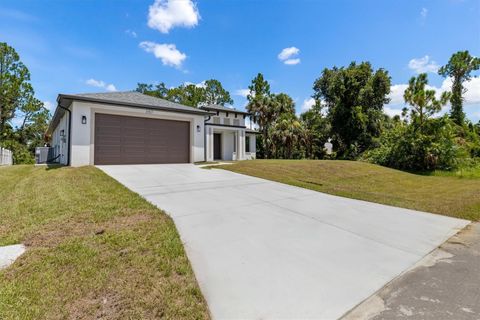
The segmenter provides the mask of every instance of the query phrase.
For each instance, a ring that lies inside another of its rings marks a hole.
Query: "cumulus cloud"
[[[305,99],[302,104],[301,109],[301,111],[302,113],[308,111],[311,107],[315,105],[315,99],[311,97],[312,98]]]
[[[88,79],[85,83],[90,86],[101,88],[111,92],[116,91],[117,91],[116,87],[112,84],[108,84],[101,80],[97,80],[92,78],[90,79]]]
[[[468,90],[467,91],[464,95],[465,99],[465,104],[480,104],[480,78],[478,77],[474,77],[476,78],[472,78],[469,82],[464,83],[464,87]],[[448,84],[449,89],[450,89],[452,85],[452,81],[450,78],[443,81]]]
[[[204,88],[206,87],[206,83],[205,83],[206,81],[205,80],[198,83],[194,83],[190,82],[187,81],[183,83],[185,86],[189,85],[193,85],[197,87],[198,88]]]
[[[391,88],[389,96],[390,100],[390,104],[400,104],[404,102],[403,96],[405,89],[409,86],[406,84],[395,84],[397,85],[392,85]]]
[[[428,9],[424,7],[421,9],[421,10],[420,14],[423,19],[427,19],[426,18],[428,14]]]
[[[289,48],[285,48],[278,54],[278,58],[281,60],[285,60],[293,56],[298,54],[300,50],[298,48],[294,47],[287,47]]]
[[[55,107],[55,106],[52,102],[48,101],[43,101],[44,106],[47,110],[52,111]]]
[[[198,23],[200,16],[199,12],[194,2],[190,0],[157,0],[149,7],[148,22],[148,26],[153,29],[155,29],[163,33],[168,33],[173,28],[177,26],[186,27],[195,27]]]
[[[396,115],[400,116],[402,112],[402,109],[400,108],[394,108],[387,106],[385,106],[384,109],[384,113],[390,116],[391,117],[398,116]]]
[[[239,89],[235,91],[235,95],[245,97],[245,98],[250,94],[250,90],[248,89]]]
[[[467,91],[463,94],[464,100],[464,104],[465,110],[468,114],[470,110],[468,109],[480,108],[480,78],[473,78],[469,81],[464,83],[464,86]],[[393,115],[400,114],[402,109],[405,105],[403,98],[404,91],[408,86],[408,84],[398,84],[391,86],[389,97],[391,100],[389,104],[384,107],[385,114]],[[451,91],[452,83],[452,78],[445,78],[439,87],[435,86],[427,85],[426,89],[436,91],[436,98],[439,99],[442,93],[447,91]],[[450,108],[449,104],[442,108],[442,111],[438,114],[445,114]],[[472,110],[471,113],[475,118],[476,111]]]
[[[418,74],[421,73],[435,73],[439,70],[439,66],[435,61],[431,60],[430,61],[430,56],[426,55],[424,57],[411,59],[408,64],[408,67],[412,70]]]
[[[125,33],[131,37],[133,38],[137,38],[137,34],[136,32],[129,29],[128,29],[124,31],[126,32]]]
[[[278,55],[278,59],[284,63],[284,64],[291,65],[295,65],[301,62],[299,58],[293,58],[295,57],[299,54],[300,50],[298,48],[294,47],[287,47],[289,48],[284,48]]]
[[[144,41],[139,44],[140,48],[141,48],[147,52],[151,53],[157,58],[161,60],[163,65],[172,66],[179,68],[187,56],[183,53],[178,50],[174,44],[159,44],[154,42]]]
[[[300,63],[300,59],[298,58],[294,58],[296,59],[288,59],[284,61],[284,64],[289,65],[295,65],[299,63]]]

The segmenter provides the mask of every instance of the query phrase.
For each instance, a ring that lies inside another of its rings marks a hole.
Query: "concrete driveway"
[[[190,164],[173,165],[147,165],[99,166],[102,170],[171,215],[178,229],[204,296],[214,319],[307,319],[337,319],[378,290],[468,224],[468,221],[338,197],[218,169],[206,170]]]

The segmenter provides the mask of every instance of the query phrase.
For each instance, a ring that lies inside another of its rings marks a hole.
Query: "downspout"
[[[211,116],[208,116],[208,118],[204,119],[204,160],[206,163],[207,159],[207,127],[205,124],[211,119]]]
[[[63,107],[60,103],[58,105],[60,108],[65,110],[68,111],[68,139],[67,158],[67,166],[70,166],[71,162],[71,120],[71,111],[67,108]]]

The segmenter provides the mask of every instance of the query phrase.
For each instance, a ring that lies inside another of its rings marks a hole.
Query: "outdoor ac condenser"
[[[54,148],[50,147],[36,147],[35,152],[35,163],[38,164],[45,164],[48,162],[52,161],[54,157]]]

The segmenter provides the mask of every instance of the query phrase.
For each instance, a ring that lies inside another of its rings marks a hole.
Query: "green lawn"
[[[459,176],[437,173],[433,175],[419,175],[391,169],[363,162],[347,161],[291,160],[255,160],[253,161],[243,161],[232,165],[216,167],[236,172],[336,195],[396,206],[435,213],[477,221],[480,220],[480,179],[475,174],[463,176]]]
[[[162,212],[122,186],[99,170],[92,167],[48,169],[44,167],[22,166],[0,167],[0,246],[23,242],[29,249],[10,267],[0,271],[0,319],[159,319],[209,319],[209,313],[172,220]]]

